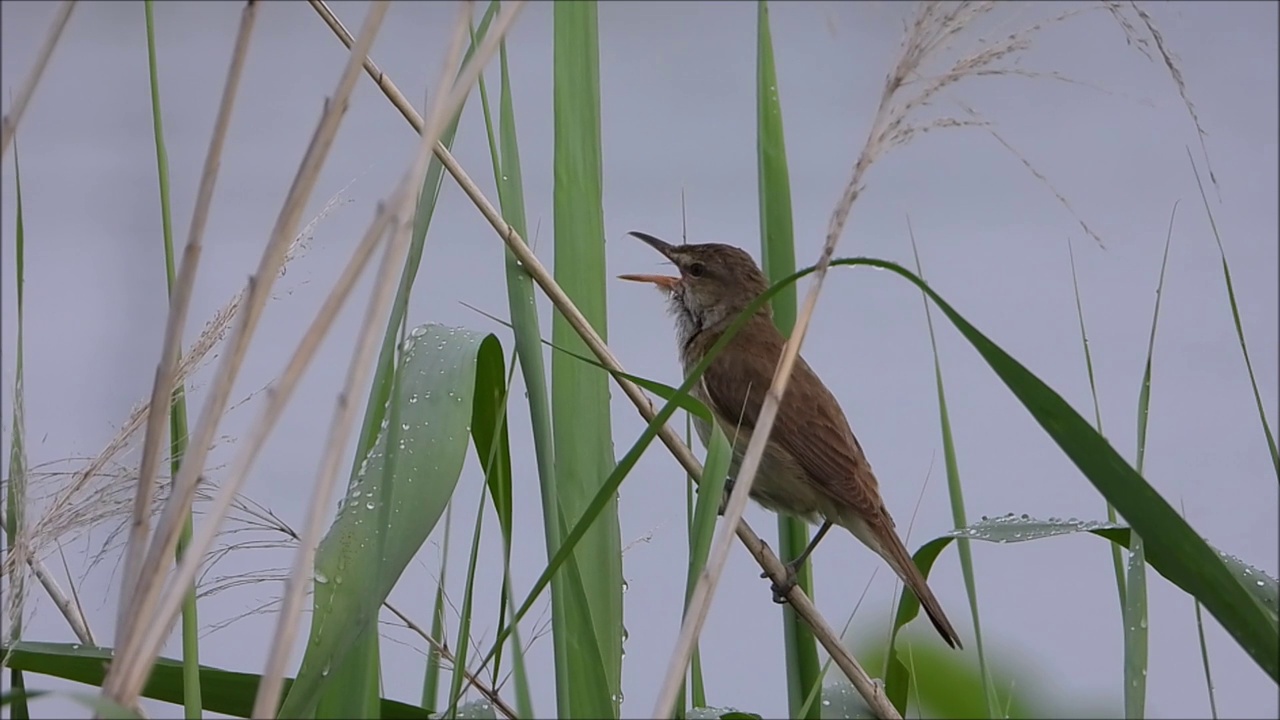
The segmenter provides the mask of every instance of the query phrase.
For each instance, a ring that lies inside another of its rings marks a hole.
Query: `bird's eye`
[[[700,262],[694,262],[689,265],[687,269],[688,272],[691,276],[696,278],[701,277],[705,274],[705,265]]]

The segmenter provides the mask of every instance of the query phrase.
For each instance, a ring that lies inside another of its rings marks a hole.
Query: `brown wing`
[[[813,482],[864,520],[875,542],[871,544],[913,591],[942,637],[953,647],[961,647],[959,637],[894,529],[894,521],[884,506],[873,473],[836,400],[801,357],[792,370],[792,376],[771,433],[771,440],[780,443],[800,464]],[[735,425],[754,430],[785,341],[768,319],[752,321],[769,324],[751,333],[749,342],[735,339],[708,369],[702,380],[713,405]]]
[[[771,439],[781,444],[801,465],[813,481],[831,495],[864,517],[875,518],[884,512],[876,480],[835,398],[803,359],[798,358],[771,433]],[[768,319],[760,318],[751,322],[769,325],[750,333],[740,333],[708,369],[703,379],[708,395],[720,411],[731,418],[741,418],[742,427],[754,428],[785,340]]]

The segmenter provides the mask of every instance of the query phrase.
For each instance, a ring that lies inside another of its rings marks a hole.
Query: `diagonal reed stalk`
[[[176,280],[177,292],[170,295],[170,321],[166,327],[162,354],[150,400],[150,408],[162,408],[171,396],[180,355],[181,327],[188,309],[202,247],[203,234],[211,205],[223,148],[256,14],[256,6],[250,2],[244,9],[220,106],[206,159],[180,271]],[[128,634],[131,594],[137,583],[144,545],[150,533],[151,501],[160,454],[165,414],[152,411],[147,418],[143,455],[135,495],[133,520],[130,529],[130,546],[137,549],[126,555],[117,622],[118,637]]]
[[[457,111],[482,67],[497,49],[497,43],[513,23],[523,4],[516,1],[497,19],[496,27],[447,92],[437,93],[433,101],[428,121],[413,162],[389,201],[392,215],[387,221],[393,234],[375,285],[375,293],[369,307],[332,423],[320,472],[303,535],[301,551],[296,555],[266,672],[255,703],[255,716],[274,715],[285,667],[302,605],[307,573],[314,564],[315,549],[347,436],[354,421],[356,406],[346,401],[364,381],[378,350],[378,330],[384,323],[397,287],[393,277],[407,254],[414,221],[414,203],[425,176],[432,146],[436,144],[448,121]],[[447,83],[455,74],[470,16],[470,3],[462,3],[438,87],[449,87]]]
[[[18,125],[37,86],[75,6],[75,0],[64,0],[56,12],[45,40],[37,55],[35,63],[12,103],[10,111],[0,122],[0,158],[12,142]]]
[[[163,512],[157,532],[149,547],[144,547],[145,533],[133,533],[126,555],[126,568],[141,568],[126,576],[121,595],[121,611],[117,626],[117,655],[102,686],[105,694],[119,704],[130,706],[141,688],[155,653],[144,648],[143,635],[151,636],[150,644],[157,652],[170,623],[158,621],[156,611],[164,580],[160,569],[163,559],[175,553],[184,508],[190,505],[217,426],[287,248],[332,144],[356,79],[356,53],[347,61],[332,100],[328,103],[290,189],[254,276],[250,278],[245,306],[232,334],[189,445],[189,452]],[[180,336],[198,262],[199,251],[183,255],[178,293],[173,302],[167,323],[161,363],[176,361],[176,338]],[[372,6],[356,48],[370,47],[387,9],[385,0]],[[172,382],[158,371],[151,407],[159,408],[172,391]],[[149,427],[143,461],[154,464],[159,451],[158,434]],[[191,548],[180,567],[191,567],[187,583],[194,574],[194,566],[204,551]],[[215,515],[202,535],[210,538],[220,517]],[[140,617],[149,620],[147,631],[133,630]],[[158,422],[159,413],[151,414],[149,424]],[[137,595],[130,585],[137,578]]]
[[[610,369],[616,381],[646,421],[652,421],[657,414],[652,402],[636,384],[616,374],[627,372],[552,277],[518,232],[507,222],[447,149],[437,143],[434,150],[437,158],[494,229],[526,271],[584,340],[601,364]],[[836,632],[798,586],[788,594],[788,602],[811,629],[816,637],[857,690],[881,718],[899,718],[883,693],[840,640]],[[782,562],[741,516],[735,524],[731,524],[740,540],[771,580],[782,584],[786,578],[786,570]],[[421,131],[423,120],[387,75],[371,59],[365,58],[364,65],[366,71],[396,108],[416,130]],[[702,465],[670,427],[664,425],[657,435],[690,475],[701,479]],[[310,0],[312,5],[344,44],[351,48],[351,36],[322,0]]]
[[[177,292],[170,294],[170,321],[166,327],[162,356],[150,400],[150,408],[163,408],[173,392],[174,378],[179,361],[181,329],[189,304],[202,247],[202,239],[211,205],[223,148],[256,14],[256,6],[249,2],[243,11],[224,90],[206,159],[180,271],[176,279]],[[150,506],[160,453],[165,413],[153,412],[148,414],[143,455],[136,489],[133,519],[130,530],[130,546],[137,549],[126,556],[117,623],[117,636],[128,635],[130,616],[131,595],[137,584],[139,567],[143,559],[141,552],[149,534]],[[162,141],[157,124],[157,143]],[[162,156],[161,169],[166,173]],[[167,184],[162,176],[162,188]],[[189,514],[184,522],[189,526]]]
[[[445,147],[437,144],[435,151],[442,164],[494,228],[529,274],[584,340],[603,365],[616,372],[625,373],[622,367],[521,237],[502,217]],[[801,589],[794,588],[788,598],[790,604],[807,624],[854,686],[881,717],[898,717],[881,690],[872,683],[869,677]],[[772,580],[782,582],[786,576],[784,565],[744,520],[736,524],[736,534]],[[364,67],[393,104],[415,128],[422,128],[421,118],[391,81],[372,60],[366,60]],[[663,426],[658,436],[686,470],[695,477],[701,478],[701,465],[670,427]],[[650,400],[634,383],[615,375],[617,382],[648,422],[657,414]],[[344,43],[350,43],[350,37],[321,0],[312,0],[312,4]]]
[[[208,513],[209,518],[176,572],[168,593],[159,599],[159,582],[150,586],[144,609],[153,620],[140,639],[135,636],[126,638],[126,652],[137,656],[128,669],[124,693],[136,698],[147,668],[162,644],[176,615],[181,599],[173,590],[173,586],[192,581],[198,569],[200,556],[208,549],[217,533],[217,527],[228,511],[235,493],[243,482],[248,468],[283,409],[301,373],[309,362],[331,324],[349,287],[335,288],[310,331],[303,339],[279,383],[270,393],[268,403],[250,436],[252,440],[236,459],[230,479],[221,489]],[[334,123],[322,121],[321,130],[303,162],[301,176],[285,206],[287,212],[299,201],[294,197],[304,192],[300,189],[313,184],[320,159],[315,154],[326,152],[336,129]],[[383,12],[375,5],[339,84],[338,100],[330,105],[331,109],[342,108],[353,87],[357,57],[361,57],[371,42]],[[446,107],[456,108],[469,82],[473,82],[479,66],[474,60],[463,75],[471,78],[459,85],[446,103]],[[256,297],[260,303],[255,307],[251,304],[250,310],[259,313],[265,296],[262,283],[251,283],[251,299]],[[381,234],[372,227],[365,241],[370,248]],[[277,225],[277,235],[290,226],[284,211]],[[276,268],[264,257],[263,277]],[[481,58],[493,54],[494,44],[488,43],[481,53]],[[236,352],[242,356],[245,348],[243,332],[237,337],[243,341],[236,346]],[[181,490],[190,491],[192,486],[178,482]],[[193,445],[193,452],[205,448],[204,444]],[[165,539],[172,542],[172,535],[164,535]],[[375,219],[375,224],[386,221]]]

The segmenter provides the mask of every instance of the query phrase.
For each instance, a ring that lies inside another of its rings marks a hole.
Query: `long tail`
[[[930,589],[925,579],[911,558],[909,553],[893,528],[883,526],[877,533],[880,546],[881,554],[902,580],[914,593],[934,626],[943,638],[952,648],[963,649],[959,636],[947,618],[938,601]]]

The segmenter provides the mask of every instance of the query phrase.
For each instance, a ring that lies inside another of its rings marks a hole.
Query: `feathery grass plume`
[[[47,500],[30,527],[31,551],[35,557],[43,559],[59,545],[74,541],[101,523],[126,516],[130,510],[136,478],[136,469],[127,464],[127,459],[137,447],[138,433],[145,426],[150,402],[145,398],[136,404],[115,435],[97,455],[91,458],[69,457],[31,468],[41,487],[51,487],[42,497]],[[174,382],[187,382],[216,355],[211,355],[224,338],[244,299],[245,292],[242,288],[208,320],[199,336],[184,352]],[[341,205],[352,201],[345,197],[349,184],[332,197],[294,239],[286,252],[280,275],[284,275],[287,264],[305,253],[319,223]],[[74,471],[41,469],[64,464],[79,465]],[[4,572],[10,572],[10,561],[5,559]]]

